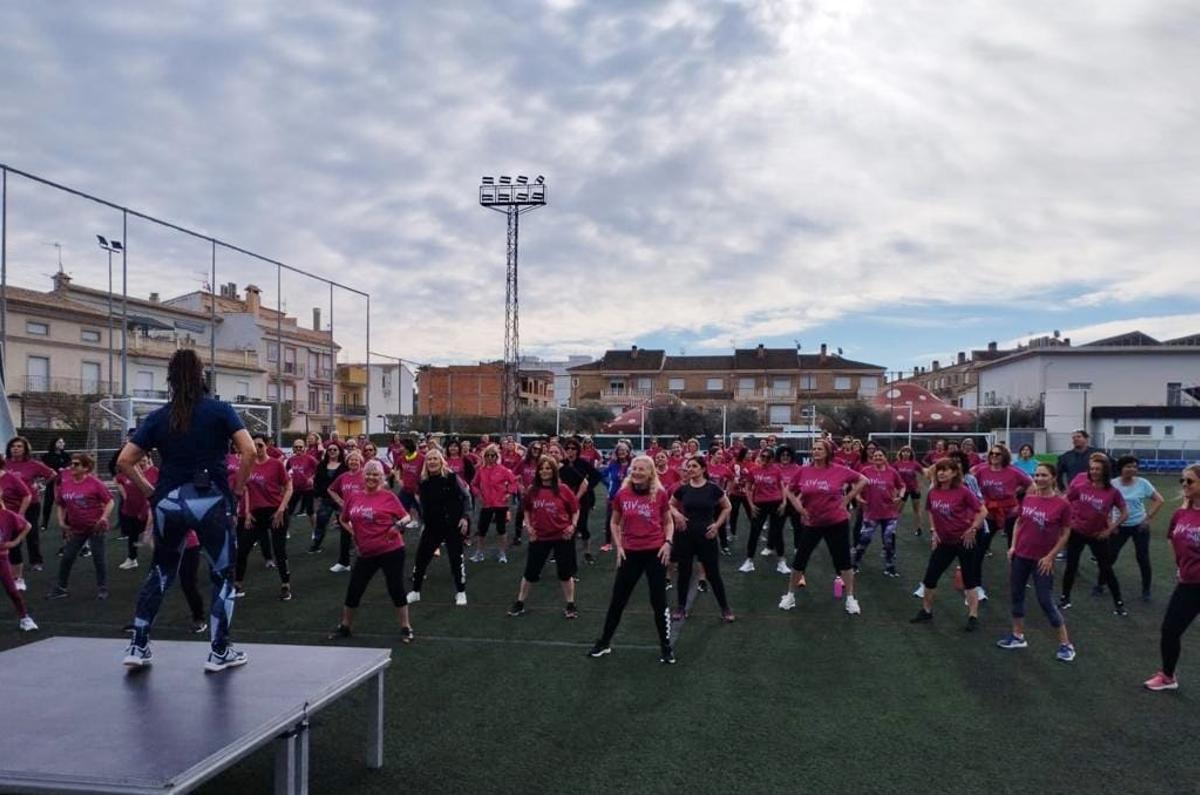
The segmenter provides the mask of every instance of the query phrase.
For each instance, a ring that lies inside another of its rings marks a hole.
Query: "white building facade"
[[[402,363],[391,363],[379,364],[371,363],[370,368],[369,391],[369,403],[371,414],[367,420],[368,434],[388,433],[389,429],[386,418],[397,413],[403,416],[411,416],[414,412],[414,400],[415,378],[414,373]]]

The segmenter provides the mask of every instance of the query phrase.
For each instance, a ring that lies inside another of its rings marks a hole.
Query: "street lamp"
[[[907,408],[907,419],[908,423],[907,442],[906,441],[907,446],[911,447],[912,441],[913,415],[913,401],[906,401],[905,404]]]
[[[572,411],[577,410],[573,407],[557,405],[555,407],[556,411],[555,436],[560,435],[560,415],[562,410]]]
[[[112,258],[114,253],[119,253],[123,251],[123,246],[121,242],[116,240],[109,241],[103,235],[96,235],[100,248],[108,253],[108,361],[109,388],[108,393],[112,394],[112,386],[114,382],[113,363],[114,352],[113,347],[113,307]]]

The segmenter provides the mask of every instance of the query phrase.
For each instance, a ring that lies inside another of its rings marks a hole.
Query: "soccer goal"
[[[134,428],[150,413],[168,403],[165,399],[128,397],[103,398],[90,406],[89,413],[87,449],[95,453],[98,461],[105,460],[123,444],[127,430]],[[273,405],[261,403],[231,404],[250,433],[271,435],[274,431],[273,420]]]

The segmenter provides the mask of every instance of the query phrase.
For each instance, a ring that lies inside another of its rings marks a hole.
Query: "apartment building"
[[[673,394],[685,402],[699,406],[736,404],[755,408],[769,425],[803,424],[805,408],[816,403],[837,403],[873,399],[883,383],[885,369],[881,366],[848,359],[822,345],[818,354],[803,354],[793,348],[767,348],[761,344],[754,348],[734,350],[732,355],[690,355],[668,356],[664,350],[641,349],[636,345],[627,350],[608,350],[600,360],[570,368],[572,406],[582,401],[599,401],[619,411],[659,394]]]
[[[419,368],[417,379],[418,413],[422,415],[447,416],[445,415],[500,417],[503,386],[503,363],[498,361],[467,365],[433,366]],[[554,373],[548,370],[522,368],[519,372],[518,403],[520,407],[546,408],[554,406]]]
[[[416,380],[414,373],[407,366],[400,362],[374,363],[370,364],[370,374],[368,390],[370,411],[366,419],[368,434],[386,433],[392,430],[386,418],[398,415],[407,417],[414,415],[414,408]]]
[[[521,356],[521,367],[550,371],[554,377],[554,387],[555,403],[562,408],[570,405],[571,395],[571,379],[570,368],[593,361],[593,357],[584,355],[572,355],[563,360],[548,360],[533,356]]]
[[[898,380],[902,383],[912,383],[922,387],[950,405],[973,410],[977,408],[977,395],[978,371],[981,365],[1015,353],[1017,349],[1001,349],[995,341],[988,343],[987,349],[976,349],[969,352],[959,351],[954,361],[945,364],[939,360],[933,360],[928,367],[918,366],[911,377]],[[1069,339],[1064,341],[1069,345]]]

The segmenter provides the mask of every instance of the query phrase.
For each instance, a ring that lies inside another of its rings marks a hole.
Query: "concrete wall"
[[[1095,353],[1046,352],[980,369],[979,385],[983,403],[987,404],[992,392],[996,402],[1035,402],[1046,392],[1053,389],[1066,389],[1072,383],[1090,383],[1090,405],[1166,405],[1168,382],[1179,382],[1186,386],[1200,382],[1200,353],[1166,353],[1134,350],[1127,352],[1102,351]]]

